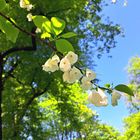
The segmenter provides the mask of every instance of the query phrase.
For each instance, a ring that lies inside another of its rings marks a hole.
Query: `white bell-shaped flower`
[[[74,67],[70,70],[70,75],[71,79],[73,79],[74,83],[77,79],[78,81],[82,76],[82,74],[80,70],[75,67]]]
[[[88,77],[84,76],[81,81],[81,86],[83,90],[88,90],[92,88],[92,84]]]
[[[50,59],[48,59],[44,65],[42,65],[44,71],[49,72],[56,72],[54,71],[59,70],[58,64],[60,60],[58,56],[56,55],[55,55]]]
[[[89,69],[86,69],[86,77],[90,80],[94,80],[96,77],[96,73]]]
[[[64,72],[63,77],[64,82],[71,83],[73,83],[80,79],[82,76],[82,72],[81,74],[80,70],[75,67],[74,67],[69,71]]]
[[[70,75],[69,71],[65,71],[67,72],[64,72],[63,77],[63,81],[69,83],[70,79]]]
[[[33,5],[28,2],[30,1],[26,0],[20,0],[20,2],[19,3],[21,8],[27,9],[27,11],[30,11],[33,7]]]
[[[32,21],[32,14],[30,12],[27,16],[27,18],[29,22]]]
[[[59,66],[61,71],[65,72],[70,70],[71,69],[71,65],[69,61],[65,56],[60,62],[60,65]]]
[[[20,0],[20,4],[19,2],[21,8],[26,8],[26,4],[25,0]]]
[[[39,28],[37,28],[35,32],[37,33],[41,33],[41,29]]]
[[[32,6],[34,5],[30,4],[26,6],[27,10],[28,11],[29,11],[34,7]]]
[[[118,105],[118,101],[121,97],[121,95],[118,91],[114,90],[113,89],[111,101],[112,106],[114,106]]]
[[[88,99],[93,105],[94,103],[94,105],[99,107],[100,106],[107,106],[108,104],[108,99],[104,92],[100,89],[98,87],[98,91],[93,91],[89,94]]]
[[[52,58],[52,60],[57,62],[58,64],[60,62],[60,58],[56,55],[55,54]]]
[[[69,52],[68,53],[65,57],[69,60],[70,64],[72,65],[77,62],[78,58],[78,55],[71,51]]]

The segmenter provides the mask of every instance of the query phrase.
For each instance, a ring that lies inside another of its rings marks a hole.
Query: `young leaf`
[[[52,36],[47,32],[43,33],[42,32],[41,37],[42,39],[49,38]]]
[[[6,6],[6,1],[4,0],[0,0],[0,11],[2,11]]]
[[[14,43],[15,43],[19,33],[19,30],[13,26],[10,22],[5,19],[1,17],[0,18],[0,28],[2,31],[2,32],[6,34],[7,39],[13,42]],[[14,21],[13,18],[12,20]]]
[[[56,42],[56,47],[58,51],[64,54],[65,53],[69,52],[70,51],[74,51],[74,49],[71,43],[68,41],[64,39],[58,39],[60,40],[56,40],[55,44]]]
[[[33,16],[33,20],[34,24],[44,32],[52,33],[52,30],[51,23],[47,17],[38,15],[37,16]]]
[[[63,38],[70,38],[76,36],[77,36],[77,34],[73,32],[70,32],[66,33],[60,36]]]
[[[129,95],[134,96],[134,95],[131,89],[127,86],[123,84],[118,84],[120,85],[115,86],[115,88],[113,88],[121,92],[127,93]]]
[[[65,26],[65,21],[61,19],[56,17],[52,17],[51,20],[53,30],[56,35],[58,35],[64,30]]]
[[[108,83],[104,85],[106,88],[110,88],[111,85]]]

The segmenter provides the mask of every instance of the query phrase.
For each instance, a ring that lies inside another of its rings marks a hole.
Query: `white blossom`
[[[60,62],[60,58],[56,55],[55,54],[52,58],[52,60],[57,62],[58,64]]]
[[[21,8],[26,8],[26,4],[24,0],[20,0],[20,4],[19,2]]]
[[[37,33],[41,33],[41,29],[39,28],[37,28],[35,32]]]
[[[78,55],[71,51],[69,52],[68,53],[65,57],[68,59],[71,64],[72,65],[77,62],[78,58]]]
[[[65,72],[70,70],[71,69],[71,65],[69,61],[65,56],[60,62],[59,68],[60,66],[61,71]]]
[[[32,21],[32,14],[30,12],[27,16],[27,18],[29,22]]]
[[[19,2],[21,8],[27,9],[27,11],[30,11],[33,7],[33,5],[28,2],[30,1],[26,0],[20,0],[20,4]]]
[[[69,71],[65,71],[67,72],[64,72],[63,77],[63,81],[69,83],[70,79],[70,75]]]
[[[82,76],[82,72],[81,74],[80,70],[75,67],[74,67],[69,71],[64,72],[63,77],[64,82],[71,83],[73,83],[80,79]]]
[[[73,67],[70,71],[70,78],[72,78],[74,82],[77,80],[79,80],[82,76],[82,72],[81,74],[80,70],[75,67]]]
[[[55,55],[50,59],[48,59],[44,65],[42,65],[44,71],[49,72],[56,72],[54,71],[59,70],[58,64],[59,62],[60,61],[58,56],[56,55]]]
[[[88,99],[90,102],[96,106],[107,106],[108,104],[108,99],[104,92],[100,89],[98,87],[98,91],[93,91],[89,94]]]
[[[114,106],[118,105],[118,101],[121,97],[121,95],[118,91],[114,90],[113,89],[111,101],[113,107]]]
[[[91,71],[93,70],[87,69],[86,70],[86,76],[89,80],[93,80],[97,77],[96,76],[95,72]]]
[[[81,81],[81,86],[83,90],[88,90],[92,88],[92,84],[90,80],[89,81],[88,77],[84,76]]]
[[[28,11],[29,11],[34,7],[32,6],[34,5],[30,4],[26,6],[27,10]]]

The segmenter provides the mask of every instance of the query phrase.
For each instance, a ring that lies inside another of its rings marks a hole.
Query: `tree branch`
[[[20,27],[14,22],[12,21],[10,17],[7,16],[0,12],[0,16],[1,16],[9,21],[14,27],[27,34],[27,35],[34,36],[35,38],[36,34],[29,32],[24,29]]]
[[[35,98],[36,98],[44,94],[48,89],[48,87],[47,87],[41,92],[36,92],[26,103],[23,109],[22,108],[22,113],[19,118],[18,121],[20,122],[23,118],[29,106],[31,105]]]
[[[2,53],[2,56],[3,58],[8,55],[14,52],[23,51],[35,51],[37,49],[36,44],[36,40],[35,36],[31,36],[32,40],[32,48],[31,46],[23,47],[19,47],[15,48],[17,47],[13,48],[12,48]],[[35,29],[32,29],[32,34],[36,33],[35,32]]]
[[[50,42],[45,42],[47,41],[43,40],[40,38],[36,36],[35,32],[36,27],[34,30],[35,31],[30,32],[27,31],[19,26],[14,22],[12,21],[10,17],[7,16],[0,12],[0,16],[1,16],[10,22],[14,27],[18,29],[22,32],[32,37],[32,44],[35,43],[35,39],[36,39],[42,42],[47,44],[49,47],[55,51],[56,51],[56,48],[53,46],[52,46]],[[28,47],[24,47],[22,48],[11,48],[11,49],[7,51],[8,52],[4,54],[4,56],[8,55],[10,53],[18,51],[32,51],[36,50],[35,46],[34,48]]]

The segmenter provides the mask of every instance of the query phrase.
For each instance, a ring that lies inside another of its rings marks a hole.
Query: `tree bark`
[[[3,68],[3,59],[1,53],[0,56],[0,140],[2,140],[2,98],[3,84],[2,78]]]

